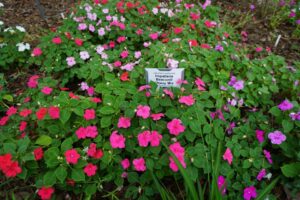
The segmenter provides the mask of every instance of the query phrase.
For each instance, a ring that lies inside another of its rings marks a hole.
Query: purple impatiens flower
[[[290,115],[289,115],[291,119],[295,121],[295,120],[300,121],[300,111],[297,113],[290,113]]]
[[[236,89],[237,90],[242,90],[244,87],[244,81],[242,80],[237,80],[235,76],[231,76],[231,78],[229,82],[228,81],[228,85],[229,85]]]
[[[257,197],[256,188],[253,186],[249,186],[251,187],[248,187],[244,189],[244,195],[243,193],[244,200],[251,200],[252,197],[253,199]]]
[[[226,191],[226,183],[225,185],[226,180],[223,176],[219,176],[217,182],[218,187],[219,191],[223,194],[221,195],[225,195]]]
[[[293,104],[287,100],[285,100],[279,104],[278,107],[280,110],[284,111],[289,110],[293,108]]]
[[[268,138],[270,139],[272,144],[280,144],[284,141],[286,140],[286,136],[280,131],[277,130],[268,134]]]
[[[271,165],[273,163],[270,152],[266,150],[263,150],[263,152],[266,158]]]
[[[260,144],[261,143],[264,141],[264,131],[262,130],[256,130],[256,137]]]

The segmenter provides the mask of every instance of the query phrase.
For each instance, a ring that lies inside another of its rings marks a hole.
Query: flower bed
[[[299,71],[285,64],[284,59],[265,50],[257,52],[257,59],[248,59],[247,51],[238,44],[239,39],[232,29],[218,20],[218,8],[207,4],[202,5],[177,2],[167,4],[156,1],[142,1],[135,3],[128,1],[117,1],[96,0],[82,2],[62,25],[42,39],[40,45],[33,50],[29,62],[40,67],[45,76],[32,75],[27,82],[28,90],[21,96],[19,104],[8,109],[5,116],[0,119],[1,140],[0,159],[0,169],[7,178],[16,177],[35,184],[40,199],[51,199],[60,191],[71,191],[78,195],[84,193],[88,199],[98,191],[105,193],[103,188],[106,183],[112,184],[116,189],[103,196],[114,198],[123,187],[127,190],[121,198],[150,199],[163,194],[157,184],[172,179],[181,185],[188,182],[187,191],[182,198],[201,198],[205,199],[238,198],[248,199],[265,197],[274,198],[270,192],[281,176],[279,166],[286,177],[298,177],[299,165],[297,156],[300,121],[298,98],[299,88]],[[145,68],[185,68],[185,80],[178,80],[181,88],[159,88],[154,82],[146,83]],[[205,194],[193,190],[192,184],[198,185]]]

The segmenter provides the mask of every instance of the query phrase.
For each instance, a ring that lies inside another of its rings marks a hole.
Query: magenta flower
[[[120,55],[121,58],[124,59],[128,57],[129,53],[126,49],[125,51],[122,51]]]
[[[124,170],[128,169],[130,167],[130,163],[129,159],[125,158],[127,159],[122,160],[121,163],[122,166]]]
[[[263,180],[262,179],[266,174],[266,170],[264,169],[262,169],[257,176],[257,180],[259,181]]]
[[[205,89],[205,82],[201,79],[198,77],[196,77],[195,83],[197,86],[199,91],[204,91]]]
[[[170,145],[169,148],[172,153],[174,153],[177,158],[183,167],[186,168],[186,164],[184,160],[184,157],[185,151],[184,147],[181,146],[179,142],[177,142],[175,143]],[[178,171],[178,167],[172,157],[169,157],[170,163],[169,162],[169,167],[175,172],[177,172]]]
[[[271,165],[273,163],[270,152],[266,150],[263,150],[263,154],[264,152],[265,157],[268,161]]]
[[[181,120],[179,119],[173,119],[172,121],[167,124],[167,128],[169,129],[170,134],[174,135],[176,136],[185,131],[185,126],[183,126]]]
[[[297,113],[290,113],[290,115],[289,115],[292,120],[295,121],[295,120],[300,121],[300,111]]]
[[[184,96],[180,97],[179,102],[183,104],[186,104],[188,106],[192,106],[195,102],[195,98],[194,100],[193,95],[187,95],[189,96]]]
[[[284,141],[286,140],[286,136],[280,131],[277,130],[268,134],[268,138],[270,139],[272,144],[280,144]]]
[[[120,135],[116,132],[118,131],[114,131],[111,135],[110,137],[110,141],[112,148],[125,148],[125,144],[126,138],[122,135]]]
[[[143,118],[143,119],[147,119],[150,115],[150,107],[148,106],[139,105],[137,108],[137,110],[136,115]]]
[[[149,37],[153,40],[154,40],[158,39],[159,35],[158,33],[153,33],[149,34]]]
[[[264,131],[260,130],[256,130],[256,137],[260,144],[261,143],[264,141]]]
[[[232,164],[233,156],[231,151],[230,148],[227,148],[224,154],[223,155],[223,159],[226,160],[227,160],[230,165]]]
[[[289,100],[285,100],[279,104],[278,107],[279,109],[283,111],[290,110],[293,108],[293,104],[288,101]]]
[[[144,158],[138,158],[133,160],[133,165],[136,171],[142,171],[140,172],[146,171],[146,167]]]
[[[249,186],[251,187],[248,187],[244,189],[244,195],[243,193],[244,200],[251,200],[252,197],[253,199],[257,197],[256,188],[253,186]]]
[[[131,119],[129,118],[124,117],[120,117],[118,123],[118,128],[129,128],[131,125]]]
[[[219,191],[223,194],[221,195],[225,195],[226,191],[226,183],[225,185],[226,180],[225,177],[221,176],[219,176],[217,182],[218,187]]]
[[[167,89],[165,89],[162,91],[172,99],[174,99],[174,95],[173,92]]]
[[[139,146],[143,147],[147,147],[150,141],[151,134],[149,130],[145,131],[142,131],[144,132],[138,134],[138,140]]]
[[[152,147],[156,147],[160,145],[160,142],[162,138],[162,135],[160,134],[156,131],[151,131],[150,140],[150,144]]]
[[[153,119],[152,120],[156,121],[162,119],[160,118],[164,117],[164,114],[162,113],[159,113],[155,114],[151,114],[151,116],[149,116]]]
[[[49,87],[46,86],[42,88],[41,92],[45,94],[46,95],[50,95],[52,93],[53,89]]]
[[[95,119],[95,110],[93,109],[86,109],[83,118],[84,116],[85,120],[88,120],[86,121],[91,120]]]

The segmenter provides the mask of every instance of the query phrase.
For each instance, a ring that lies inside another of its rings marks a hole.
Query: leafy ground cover
[[[1,56],[7,55],[1,68],[7,75],[12,67],[20,66],[35,74],[19,75],[27,86],[13,99],[5,87],[7,77],[2,78],[4,87],[1,91],[3,116],[0,120],[1,137],[0,164],[3,198],[12,198],[15,192],[26,191],[25,198],[57,199],[68,193],[68,198],[87,198],[130,199],[262,199],[295,198],[299,189],[299,128],[300,124],[299,101],[299,72],[296,57],[287,64],[284,58],[274,54],[270,48],[245,45],[246,33],[238,34],[232,25],[218,15],[222,9],[213,5],[178,1],[174,2],[138,1],[82,1],[73,8],[71,15],[55,28],[42,37],[38,46],[29,50],[26,42],[22,42],[24,35],[23,27],[1,27],[2,39]],[[158,88],[155,83],[146,84],[144,68],[185,68],[185,80],[179,80],[180,88]],[[273,189],[278,187],[289,192],[271,193]],[[286,10],[294,9],[287,6]],[[16,56],[13,60],[10,55]]]

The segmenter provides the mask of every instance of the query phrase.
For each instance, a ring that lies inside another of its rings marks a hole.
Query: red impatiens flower
[[[19,112],[19,115],[22,117],[26,117],[32,113],[32,110],[30,109],[23,109],[23,110]]]
[[[48,111],[48,109],[44,107],[40,108],[36,113],[36,116],[38,120],[42,120],[44,118]]]
[[[123,72],[120,77],[120,80],[123,81],[129,81],[128,75],[130,74],[126,71],[127,72]]]
[[[41,160],[43,157],[44,153],[42,147],[37,147],[39,148],[36,148],[33,152],[35,159],[36,160]]]
[[[44,187],[44,186],[38,190],[38,194],[42,200],[50,200],[53,193],[54,193],[54,189],[51,187]]]
[[[13,106],[12,106],[6,111],[6,115],[9,116],[11,116],[17,113],[17,108],[16,108]]]
[[[19,127],[19,131],[22,132],[26,129],[27,125],[27,122],[25,121],[21,121]]]
[[[183,29],[184,28],[179,27],[175,27],[173,31],[174,31],[175,34],[179,34],[182,33]]]
[[[82,40],[78,38],[75,39],[75,44],[78,46],[82,46],[83,44],[83,40]]]
[[[77,153],[76,149],[70,149],[65,152],[65,157],[68,164],[77,164],[78,161],[80,157],[80,154]]]
[[[12,159],[12,155],[10,154],[6,154],[1,156],[0,157],[0,170],[4,173],[6,177],[14,177],[21,173],[22,171],[22,170],[19,165],[17,161],[13,161]]]
[[[7,121],[8,123],[9,117],[7,116],[3,116],[5,117],[0,118],[0,126],[2,126],[6,125]]]

